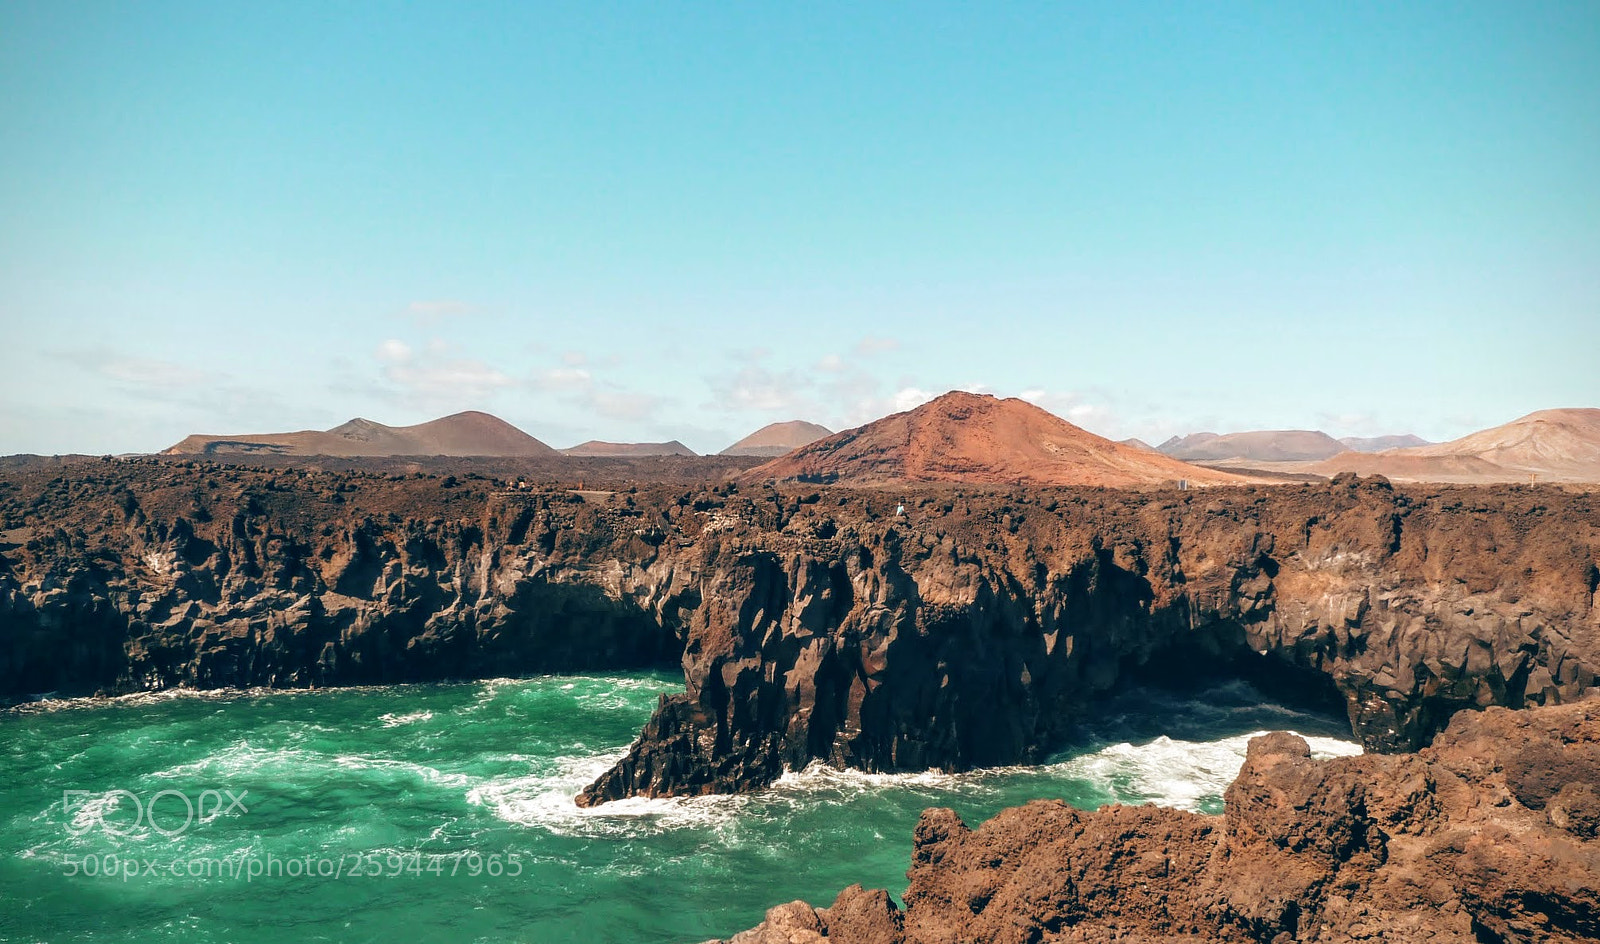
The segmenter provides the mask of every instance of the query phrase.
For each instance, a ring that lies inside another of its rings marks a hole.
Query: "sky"
[[[1543,408],[1600,405],[1600,4],[1592,2],[871,4],[0,2],[0,454],[154,452],[190,434],[328,428],[357,415],[399,426],[470,408],[493,412],[558,448],[589,439],[681,442],[714,452],[767,422],[801,418],[844,429],[957,388],[1024,397],[1098,434],[1152,440],[1202,430],[1317,427],[1337,436],[1409,432],[1444,440]]]

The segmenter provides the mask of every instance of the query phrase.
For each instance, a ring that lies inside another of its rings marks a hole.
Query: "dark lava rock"
[[[1087,814],[1050,800],[1004,810],[974,831],[948,809],[927,809],[916,829],[905,912],[869,907],[878,944],[1209,941],[1222,942],[1572,942],[1600,940],[1600,842],[1595,839],[1593,764],[1600,763],[1600,699],[1567,706],[1459,713],[1435,745],[1409,757],[1373,755],[1315,761],[1300,738],[1280,733],[1255,739],[1220,817],[1147,807],[1112,806]],[[830,916],[841,908],[814,911],[800,901],[773,909],[762,926],[732,938],[737,944],[858,940],[853,927],[835,932]],[[1553,746],[1569,761],[1539,781],[1552,792],[1539,810],[1517,799],[1526,761]],[[840,903],[871,896],[856,885],[841,895]]]
[[[205,460],[0,460],[0,699],[189,686],[325,686],[656,666],[681,667],[686,689],[665,699],[628,755],[583,793],[582,801],[754,790],[814,760],[879,772],[1024,763],[1046,757],[1109,690],[1129,682],[1249,678],[1273,697],[1341,710],[1369,750],[1410,751],[1428,743],[1458,709],[1571,702],[1593,686],[1600,663],[1600,506],[1594,496],[1548,487],[1416,487],[1348,477],[1333,485],[1154,490],[921,486],[897,492],[719,482],[700,485],[508,481],[462,466],[381,472],[343,466],[260,468]],[[1507,788],[1534,804],[1557,802],[1544,771],[1566,762],[1562,752],[1531,758]],[[1586,799],[1573,794],[1555,812],[1583,828]]]

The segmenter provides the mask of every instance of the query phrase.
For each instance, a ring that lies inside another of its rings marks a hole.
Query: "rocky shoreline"
[[[1344,477],[1329,484],[1153,491],[1082,488],[994,489],[924,486],[902,492],[726,483],[695,487],[622,482],[581,492],[557,485],[510,487],[487,476],[240,467],[204,461],[151,460],[7,463],[0,487],[0,698],[193,687],[367,684],[679,664],[686,691],[665,698],[628,756],[581,795],[580,801],[754,790],[814,759],[878,772],[1038,761],[1108,692],[1129,683],[1243,675],[1274,695],[1340,709],[1369,750],[1406,752],[1425,745],[1458,708],[1569,703],[1593,688],[1600,663],[1600,501],[1553,487],[1415,487]]]
[[[849,887],[826,909],[797,901],[771,909],[762,925],[732,937],[730,944],[953,944],[957,942],[1262,942],[1578,942],[1600,940],[1600,698],[1571,705],[1459,713],[1433,745],[1414,754],[1313,760],[1299,737],[1282,733],[1255,738],[1220,817],[1161,808],[1112,806],[1086,813],[1047,799],[1008,809],[973,830],[949,809],[927,809],[916,827],[903,911],[884,891]]]

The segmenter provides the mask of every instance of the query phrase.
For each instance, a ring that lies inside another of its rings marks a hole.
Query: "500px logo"
[[[76,837],[98,827],[110,836],[122,836],[138,830],[142,825],[170,839],[181,835],[194,825],[234,811],[249,812],[243,801],[248,791],[205,789],[195,797],[177,789],[164,789],[144,799],[129,790],[116,789],[103,793],[81,790],[63,790],[63,803],[68,819],[67,832]],[[128,818],[123,808],[125,800],[131,803],[132,817]]]

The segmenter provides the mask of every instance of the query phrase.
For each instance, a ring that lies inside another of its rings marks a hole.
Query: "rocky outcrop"
[[[576,494],[498,489],[483,480],[350,473],[262,472],[199,464],[86,463],[35,487],[23,513],[7,511],[9,528],[0,534],[0,698],[190,687],[297,687],[381,683],[675,664],[681,644],[659,612],[617,591],[617,576],[630,543],[649,550],[632,528],[592,526],[600,514]],[[629,520],[625,501],[619,501],[615,519]]]
[[[356,684],[679,663],[686,691],[665,699],[630,752],[579,800],[753,790],[815,759],[877,771],[1033,762],[1051,751],[1104,693],[1126,682],[1243,674],[1278,697],[1308,699],[1344,711],[1367,747],[1390,752],[1423,746],[1458,708],[1569,702],[1593,686],[1600,661],[1600,511],[1593,497],[1544,487],[1406,489],[1345,477],[1329,485],[1138,492],[1090,489],[864,491],[736,485],[596,491],[511,487],[479,477],[245,469],[202,462],[93,462],[6,467],[0,491],[0,696],[191,686]]]
[[[685,694],[667,699],[628,755],[579,798],[589,804],[632,795],[679,795],[747,789],[815,759],[877,771],[1033,762],[1050,750],[1103,692],[1130,678],[1182,679],[1207,673],[1246,675],[1282,697],[1317,699],[1343,710],[1368,749],[1397,752],[1422,746],[1460,708],[1567,701],[1592,687],[1600,660],[1600,610],[1596,606],[1597,517],[1591,498],[1554,492],[1461,490],[1411,494],[1347,477],[1329,486],[1146,495],[1086,490],[917,499],[907,516],[845,522],[837,507],[793,515],[781,533],[728,538],[700,571],[701,605],[685,615]],[[778,540],[790,534],[827,536],[798,542]]]
[[[1572,942],[1600,940],[1600,700],[1568,706],[1460,713],[1433,746],[1411,755],[1312,760],[1304,740],[1282,732],[1254,739],[1220,817],[1158,808],[1112,806],[1085,813],[1053,800],[1005,810],[974,830],[948,809],[927,809],[917,826],[903,913],[882,891],[847,888],[830,909],[795,902],[773,908],[762,926],[732,937],[732,944],[867,944],[952,944],[956,942],[1343,942]]]

